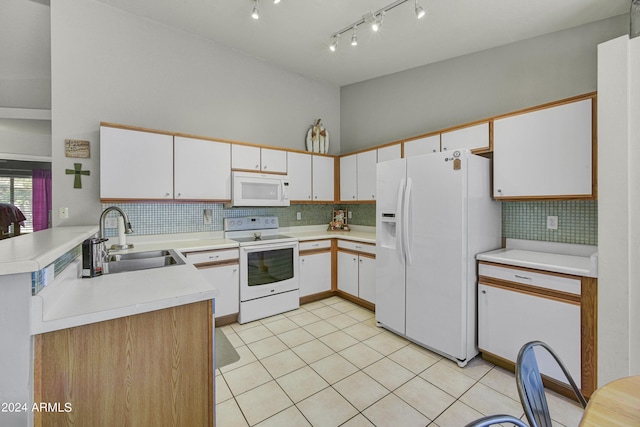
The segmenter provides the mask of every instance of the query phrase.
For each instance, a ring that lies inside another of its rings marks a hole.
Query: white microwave
[[[238,172],[234,171],[232,174],[232,199],[231,206],[290,206],[289,193],[289,180],[287,175],[266,174],[247,172]]]

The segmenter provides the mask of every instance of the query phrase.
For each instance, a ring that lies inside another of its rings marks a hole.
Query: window
[[[0,203],[8,203],[16,206],[23,213],[26,218],[24,222],[24,227],[21,227],[21,232],[33,232],[32,197],[32,177],[10,176],[0,176]]]

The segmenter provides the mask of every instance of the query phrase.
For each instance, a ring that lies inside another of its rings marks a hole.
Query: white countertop
[[[59,257],[99,231],[99,226],[90,226],[57,227],[2,240],[0,240],[0,275],[26,273],[40,270],[52,263]]]
[[[80,260],[77,260],[64,271],[62,275],[32,298],[31,325],[32,334],[36,334],[153,311],[214,298],[217,293],[216,287],[210,283],[190,264],[178,265],[160,268],[103,275],[98,277],[84,279],[80,277]]]
[[[542,246],[538,243],[528,246],[525,241],[516,242],[512,244],[508,241],[506,246],[508,247],[476,255],[478,260],[547,271],[589,277],[597,277],[597,248],[580,244],[585,248],[575,248],[576,245],[563,245],[568,248],[558,245]]]

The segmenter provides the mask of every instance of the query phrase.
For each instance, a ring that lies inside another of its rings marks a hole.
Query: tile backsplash
[[[333,209],[347,209],[354,215],[348,222],[354,225],[375,226],[375,204],[295,204],[288,207],[248,208],[225,208],[221,203],[126,203],[116,205],[123,209],[129,216],[135,235],[167,234],[197,232],[221,231],[224,217],[259,216],[277,216],[281,227],[329,224]],[[565,201],[538,201],[502,202],[502,235],[506,238],[511,238],[583,244],[597,245],[597,201],[569,200]],[[547,230],[546,225],[547,216],[559,216],[559,226],[557,230]],[[212,211],[211,224],[204,224],[204,212],[207,208]],[[117,236],[117,229],[106,229],[106,236]],[[296,220],[298,211],[301,215],[301,220]],[[103,204],[103,209],[111,205]]]
[[[536,201],[502,202],[502,233],[504,238],[511,238],[591,245],[597,245],[597,229],[598,225],[597,208],[597,201],[589,200],[565,200],[561,201]],[[558,230],[547,229],[547,216],[558,216]]]

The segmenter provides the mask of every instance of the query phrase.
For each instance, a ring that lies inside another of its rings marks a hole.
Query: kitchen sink
[[[104,271],[109,274],[123,272],[151,269],[185,264],[185,261],[173,250],[161,250],[137,252],[124,254],[113,254],[108,256],[104,265]]]

